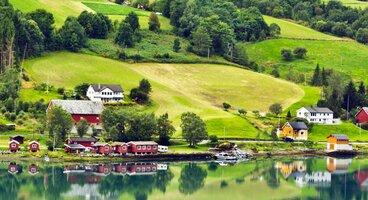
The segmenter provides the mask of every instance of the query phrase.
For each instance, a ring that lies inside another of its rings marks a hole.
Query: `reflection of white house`
[[[124,97],[123,90],[121,86],[120,85],[106,84],[93,84],[89,86],[86,96],[92,101],[112,102],[122,102]]]
[[[325,185],[329,185],[331,182],[331,173],[327,172],[317,172],[307,173],[309,174],[302,172],[295,172],[288,177],[289,178],[293,178],[296,184],[297,185],[301,187],[308,185],[318,185],[322,186]]]
[[[71,183],[70,188],[67,192],[61,194],[62,196],[63,197],[67,199],[118,199],[117,195],[114,193],[101,194],[99,191],[99,184],[87,184],[80,186],[82,185],[76,184],[72,184]]]
[[[299,118],[303,118],[307,119],[309,123],[326,124],[332,124],[334,123],[333,118],[333,111],[332,111],[328,108],[319,108],[307,107],[303,107],[298,110],[297,111],[297,117]]]

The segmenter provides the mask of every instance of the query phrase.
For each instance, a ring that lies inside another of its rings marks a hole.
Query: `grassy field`
[[[309,136],[309,140],[316,141],[326,141],[326,137],[330,135],[331,134],[346,134],[352,142],[353,141],[368,141],[368,131],[362,129],[361,132],[361,136],[360,133],[360,128],[349,122],[343,122],[342,124],[338,125],[317,125],[313,126],[312,131]]]
[[[87,2],[83,2],[84,6],[85,5],[96,12],[104,14],[110,16],[108,17],[114,21],[114,20],[118,20],[120,21],[125,18],[126,15],[133,11],[139,16],[139,22],[141,26],[142,29],[148,29],[148,23],[151,12],[138,9],[127,6],[114,4],[107,4],[97,3]],[[170,30],[173,28],[171,27],[169,19],[166,18],[162,16],[159,16],[159,20],[161,25],[161,29],[164,30]]]
[[[315,106],[320,98],[320,95],[321,89],[317,87],[303,86],[299,86],[304,90],[305,94],[304,97],[299,101],[295,103],[289,107],[285,109],[284,110],[284,114],[287,114],[288,111],[290,111],[293,117],[294,116],[296,115],[296,110],[297,110],[302,107]]]
[[[53,14],[55,20],[55,24],[57,27],[61,27],[65,20],[68,16],[78,16],[81,12],[85,10],[90,11],[94,11],[90,9],[81,2],[81,0],[10,0],[10,3],[13,4],[14,8],[20,10],[24,12],[29,12],[33,11],[37,9],[45,9]],[[105,0],[88,0],[90,1],[94,1],[105,2]]]
[[[317,63],[319,63],[321,67],[334,69],[343,73],[347,76],[353,77],[355,81],[361,80],[367,82],[368,80],[368,70],[362,63],[368,63],[368,47],[362,44],[356,42],[340,41],[320,41],[304,40],[282,39],[273,39],[247,45],[249,57],[260,65],[264,65],[270,72],[273,68],[272,65],[278,65],[282,75],[284,78],[291,68],[300,73],[311,74],[315,68]],[[297,47],[303,47],[309,50],[305,59],[298,59],[291,62],[283,61],[280,52],[284,48],[293,49]]]
[[[344,4],[343,5],[355,8],[359,8],[363,9],[367,7],[368,7],[368,2],[361,1],[357,0],[338,0],[340,1]],[[322,2],[326,2],[326,3],[331,0],[322,0]]]
[[[303,26],[288,20],[279,19],[264,15],[264,19],[269,26],[271,23],[275,23],[279,25],[281,29],[281,33],[280,37],[285,38],[308,39],[323,40],[342,40],[342,38],[340,38],[322,33],[314,30],[310,28]]]
[[[294,84],[268,76],[237,68],[222,65],[200,64],[151,64],[147,63],[137,64],[129,64],[95,56],[62,52],[50,54],[46,56],[25,61],[25,68],[35,81],[40,82],[44,81],[45,77],[49,77],[50,83],[56,87],[63,87],[70,89],[83,82],[92,83],[114,83],[121,84],[128,95],[131,88],[136,87],[140,79],[144,77],[149,79],[153,86],[152,98],[155,106],[152,110],[160,114],[167,112],[178,128],[180,115],[184,112],[190,111],[198,114],[208,122],[210,133],[222,136],[224,127],[228,133],[227,137],[231,137],[230,133],[237,137],[248,137],[258,133],[247,121],[228,112],[223,111],[221,103],[226,102],[231,104],[235,112],[237,108],[243,108],[247,110],[258,110],[266,112],[272,103],[278,102],[287,107],[300,100],[304,94],[303,90]]]

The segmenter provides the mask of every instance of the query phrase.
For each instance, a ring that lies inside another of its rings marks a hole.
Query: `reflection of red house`
[[[360,109],[360,110],[355,116],[357,123],[368,123],[368,107],[364,107]]]
[[[129,175],[138,175],[153,174],[157,172],[157,164],[155,163],[136,163],[132,165],[129,165],[128,172]]]
[[[363,171],[355,173],[355,175],[354,176],[356,181],[357,181],[361,188],[362,187],[368,187],[368,170],[364,170],[366,171]]]
[[[108,143],[98,142],[92,146],[95,148],[96,153],[103,154],[108,154],[112,153],[112,149],[110,145]]]
[[[30,146],[30,150],[31,152],[35,152],[39,151],[39,143],[35,141],[31,141],[29,144]]]
[[[19,150],[19,144],[21,143],[17,142],[19,141],[13,140],[9,142],[9,150],[13,152],[15,152]]]
[[[14,174],[18,173],[19,166],[15,163],[10,163],[8,166],[8,171],[9,173]]]
[[[105,175],[105,176],[109,175],[112,171],[112,166],[108,165],[99,165],[98,168],[98,173],[101,174]]]
[[[128,145],[125,143],[118,142],[114,142],[111,146],[114,153],[125,154],[128,152]]]
[[[38,166],[35,164],[33,164],[29,166],[29,173],[32,175],[38,174],[39,170],[38,172]]]
[[[77,137],[70,137],[72,138],[67,138],[65,142],[67,143],[65,144],[79,144],[87,148],[91,148],[97,141],[97,139],[93,137],[89,138]]]
[[[156,142],[150,141],[130,141],[132,142],[128,142],[128,151],[129,153],[138,154],[150,154],[157,153],[158,151],[158,145]]]
[[[127,165],[125,164],[121,164],[121,163],[117,165],[114,165],[114,169],[113,171],[119,174],[123,174],[123,175],[127,173]]]

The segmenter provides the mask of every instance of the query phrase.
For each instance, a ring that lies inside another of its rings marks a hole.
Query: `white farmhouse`
[[[92,101],[112,102],[123,102],[123,100],[124,96],[122,87],[120,85],[110,84],[93,84],[89,86],[86,96]]]
[[[297,111],[297,117],[299,118],[303,118],[307,119],[309,123],[324,124],[332,124],[334,123],[333,118],[333,111],[332,111],[328,108],[321,108],[307,107],[303,107],[298,110]]]

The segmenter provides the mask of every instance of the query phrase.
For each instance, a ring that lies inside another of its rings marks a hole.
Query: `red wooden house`
[[[358,124],[364,123],[368,123],[368,107],[364,107],[362,108],[361,108],[357,114],[355,116],[356,120]]]
[[[134,154],[153,154],[158,152],[158,145],[156,142],[150,141],[130,141],[132,142],[128,142],[128,152]]]
[[[29,166],[29,174],[34,175],[38,174],[39,173],[38,168],[39,167],[35,164],[33,164]]]
[[[86,151],[90,151],[93,150],[94,147],[93,146],[97,141],[97,139],[93,137],[89,138],[79,137],[70,137],[72,138],[67,138],[65,142],[67,144],[79,144],[85,147],[86,149]]]
[[[8,166],[8,172],[12,174],[17,174],[19,170],[19,166],[15,163],[10,163]]]
[[[35,152],[39,151],[39,146],[40,146],[38,142],[36,141],[32,141],[29,143],[29,147],[31,152]]]
[[[14,140],[13,140],[8,143],[9,145],[9,150],[12,152],[16,152],[20,149],[19,148],[20,143],[18,141]]]
[[[69,113],[70,113],[71,117],[75,123],[74,125],[82,119],[84,119],[92,126],[98,130],[102,130],[100,115],[104,109],[103,102],[92,101],[82,100],[52,100],[49,104],[47,108],[47,112],[52,109],[52,107],[56,106],[60,106],[63,109]],[[76,133],[76,130],[75,125],[71,131]],[[91,132],[91,128],[89,131]]]
[[[118,142],[114,142],[111,146],[114,153],[125,154],[128,152],[128,145],[126,143]]]
[[[102,142],[98,142],[93,145],[93,146],[95,149],[93,150],[97,153],[102,154],[109,154],[113,152],[113,150],[111,146],[107,143]]]
[[[19,135],[14,135],[16,136],[10,136],[10,141],[14,140],[18,142],[19,144],[23,144],[24,142],[24,137]]]

